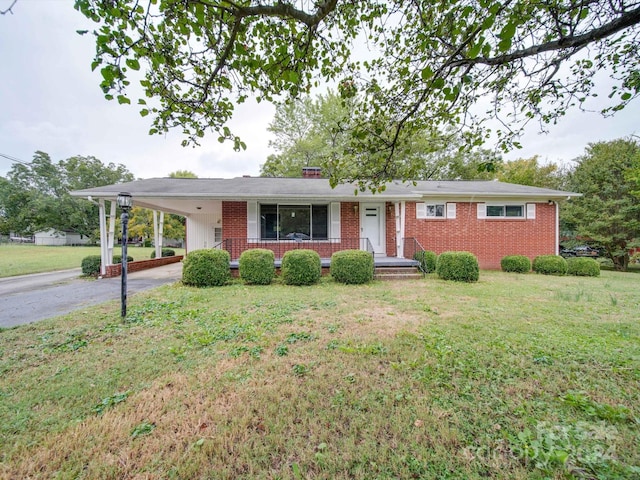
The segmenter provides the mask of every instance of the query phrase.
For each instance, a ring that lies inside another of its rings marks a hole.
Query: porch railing
[[[238,260],[243,251],[250,249],[261,248],[274,251],[275,258],[280,259],[288,251],[298,249],[308,249],[316,251],[323,258],[330,258],[333,253],[344,250],[354,249],[367,251],[373,254],[374,252],[371,242],[368,238],[333,238],[318,240],[292,239],[293,240],[272,240],[256,238],[227,238],[220,243],[220,248],[227,250],[230,254],[232,261]]]
[[[425,250],[418,240],[415,238],[411,237],[409,238],[403,238],[404,257],[407,258],[416,259],[416,254],[420,252],[424,252]],[[422,262],[419,262],[418,268],[421,270],[423,274],[427,273],[425,270]]]

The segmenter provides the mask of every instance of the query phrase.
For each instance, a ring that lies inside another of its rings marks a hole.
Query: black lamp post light
[[[127,254],[128,232],[129,211],[132,206],[132,197],[130,193],[124,192],[118,193],[117,204],[121,209],[122,239],[121,243],[122,247],[121,274],[121,318],[126,319],[127,285]]]

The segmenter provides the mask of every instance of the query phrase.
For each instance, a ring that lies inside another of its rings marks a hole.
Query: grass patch
[[[0,331],[0,478],[281,478],[285,479],[498,478],[634,478],[639,476],[640,327],[637,317],[640,295],[632,275],[606,271],[596,278],[520,276],[484,271],[475,284],[443,282],[430,275],[426,280],[372,283],[366,286],[339,285],[328,279],[304,289],[275,284],[266,287],[235,284],[207,290],[170,285],[130,298],[128,322],[120,322],[117,302],[101,305],[91,316],[83,312],[35,324]]]
[[[83,257],[91,255],[100,255],[100,247],[43,246],[19,244],[0,244],[0,278],[28,274],[76,268],[80,268]],[[155,248],[149,247],[138,247],[130,246],[127,253],[137,261],[149,259]],[[184,255],[184,249],[174,249],[177,255]],[[114,249],[114,254],[120,254],[120,248]]]

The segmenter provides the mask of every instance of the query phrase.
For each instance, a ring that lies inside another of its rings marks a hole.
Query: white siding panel
[[[216,223],[221,217],[217,214],[193,214],[188,217],[186,222],[187,252],[200,249],[213,248],[215,245],[215,228],[220,226]]]

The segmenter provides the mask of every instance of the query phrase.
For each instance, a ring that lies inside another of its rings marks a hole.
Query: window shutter
[[[478,203],[477,206],[477,218],[480,219],[485,219],[486,217],[486,204],[484,203]]]
[[[417,202],[416,205],[416,218],[421,219],[427,218],[426,217],[426,203],[422,202]]]
[[[258,214],[258,205],[257,201],[247,201],[247,239],[256,239],[259,237],[258,230],[258,224],[257,220]]]
[[[530,203],[526,205],[526,215],[527,219],[535,219],[536,217],[536,206],[534,203]]]
[[[446,218],[453,219],[457,218],[456,217],[456,203],[447,203],[446,206]]]
[[[338,202],[332,202],[330,205],[330,238],[335,239],[340,239],[341,235],[341,204]]]

